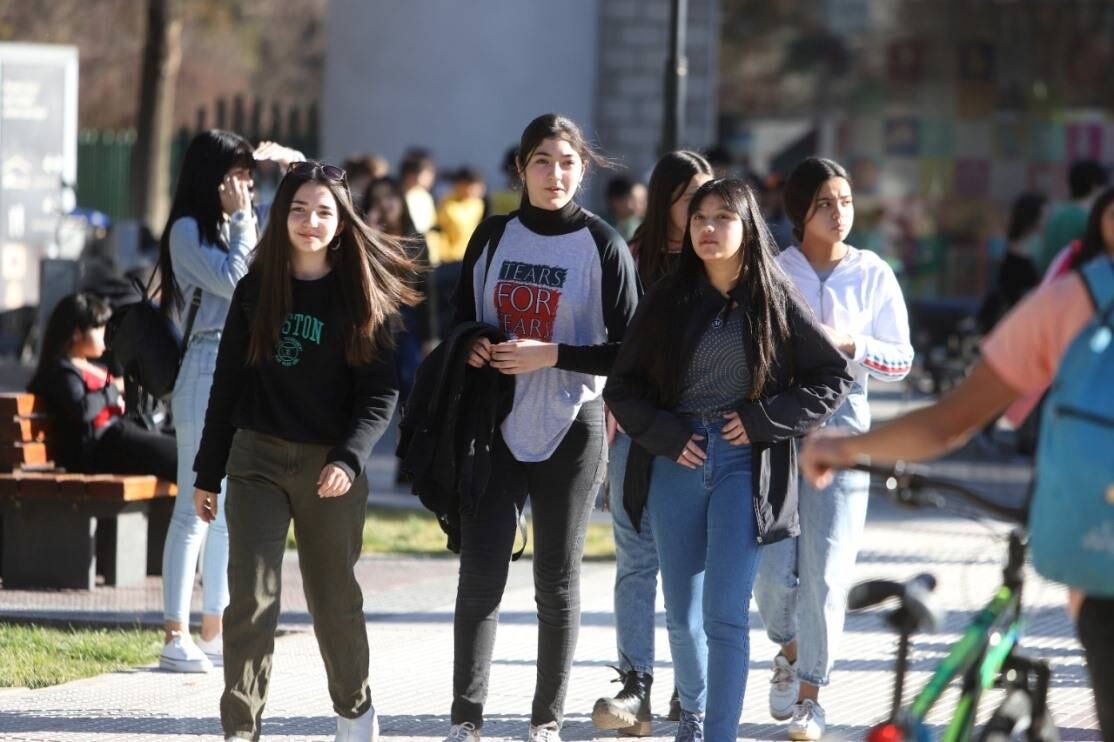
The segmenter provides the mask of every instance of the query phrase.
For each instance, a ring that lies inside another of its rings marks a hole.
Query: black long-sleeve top
[[[29,391],[41,398],[53,419],[54,431],[51,454],[60,465],[70,471],[93,471],[93,453],[100,433],[122,413],[121,395],[109,377],[101,388],[90,388],[82,371],[68,359],[60,359],[44,366],[31,381]]]
[[[344,355],[345,322],[336,271],[316,280],[292,280],[292,307],[272,356],[257,366],[246,365],[251,320],[261,285],[260,271],[251,271],[235,289],[222,335],[201,444],[194,464],[197,488],[216,492],[224,475],[231,441],[236,429],[246,429],[296,442],[331,445],[328,461],[344,470],[353,480],[360,475],[374,445],[389,424],[398,396],[393,353],[383,349],[368,365],[349,366]]]

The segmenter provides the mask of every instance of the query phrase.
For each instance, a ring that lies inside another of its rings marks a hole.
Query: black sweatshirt
[[[233,295],[220,345],[201,443],[194,465],[197,488],[216,492],[224,475],[234,430],[246,429],[295,442],[331,445],[328,461],[344,470],[353,480],[360,475],[373,447],[389,424],[398,396],[393,353],[384,349],[368,366],[349,367],[344,354],[345,326],[336,271],[316,280],[292,280],[292,307],[271,358],[256,366],[246,366],[251,321],[260,290],[261,272],[253,270],[240,282]]]

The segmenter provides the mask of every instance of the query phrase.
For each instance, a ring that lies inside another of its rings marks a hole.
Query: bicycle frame
[[[1024,561],[1024,541],[1021,533],[1013,532],[1010,537],[1008,562],[1003,571],[1004,581],[988,604],[975,616],[960,639],[939,665],[925,686],[900,716],[906,730],[922,725],[927,714],[954,680],[962,675],[964,679],[960,698],[955,711],[942,737],[942,742],[966,742],[971,738],[981,693],[995,683],[1017,645],[1025,623],[1021,613],[1022,572]]]

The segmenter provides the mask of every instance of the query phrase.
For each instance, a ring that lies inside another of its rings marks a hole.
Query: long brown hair
[[[631,242],[638,245],[638,271],[645,287],[649,287],[668,272],[671,263],[668,251],[668,233],[671,217],[671,207],[680,199],[692,178],[699,174],[713,176],[712,167],[703,156],[694,152],[682,150],[666,153],[656,164],[651,175],[648,192],[646,217],[632,237]]]
[[[367,365],[380,351],[393,346],[393,327],[401,305],[416,305],[422,297],[412,286],[417,267],[408,257],[398,241],[367,225],[354,208],[347,182],[328,178],[319,166],[298,168],[287,173],[279,184],[265,230],[254,253],[249,271],[261,273],[261,291],[252,321],[248,352],[248,364],[257,365],[271,357],[283,324],[292,308],[291,246],[287,223],[291,203],[300,186],[311,182],[327,188],[336,201],[339,223],[337,234],[327,254],[328,263],[338,276],[345,328],[345,359],[351,365]]]

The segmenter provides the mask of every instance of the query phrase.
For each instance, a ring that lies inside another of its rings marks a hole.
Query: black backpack
[[[135,282],[142,298],[137,302],[120,307],[115,310],[106,327],[105,342],[122,369],[129,389],[136,385],[153,398],[160,400],[166,400],[173,390],[186,345],[172,320],[150,300],[148,291],[151,281],[145,287],[135,278]],[[194,288],[183,336],[188,340],[201,300],[201,288]]]

